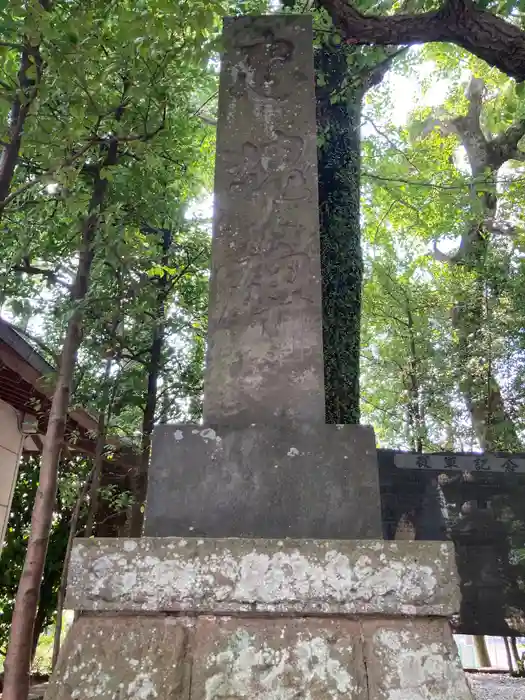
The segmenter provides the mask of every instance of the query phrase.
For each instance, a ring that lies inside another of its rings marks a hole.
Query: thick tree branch
[[[468,104],[467,114],[455,118],[451,121],[451,126],[459,136],[461,142],[465,149],[472,173],[474,177],[481,177],[486,174],[488,168],[493,173],[497,169],[493,168],[490,159],[489,144],[482,129],[480,120],[485,86],[482,80],[472,77],[469,83],[466,93]]]
[[[467,88],[468,109],[466,114],[447,121],[442,120],[432,117],[422,123],[421,137],[427,136],[433,129],[437,129],[445,136],[452,134],[457,135],[466,151],[473,175],[477,178],[485,176],[485,180],[493,181],[493,175],[486,175],[496,173],[503,164],[509,160],[525,161],[525,152],[518,149],[518,144],[525,135],[525,118],[518,119],[503,132],[491,139],[487,139],[481,126],[481,113],[483,105],[484,83],[481,79],[472,77]]]
[[[366,92],[371,88],[380,84],[396,58],[406,53],[407,49],[406,47],[392,47],[385,49],[385,58],[376,64],[373,68],[368,70],[363,76],[363,81],[364,91]]]
[[[59,282],[56,272],[53,270],[41,268],[37,266],[32,265],[29,258],[23,258],[23,264],[17,264],[13,265],[12,269],[13,271],[31,275],[35,275],[44,277],[46,279],[51,283],[55,284]]]
[[[520,119],[512,124],[502,133],[489,142],[488,146],[490,153],[491,164],[496,168],[501,167],[507,160],[516,160],[523,161],[525,158],[525,152],[518,150],[518,144],[525,135],[525,119]]]
[[[449,42],[460,46],[519,81],[525,80],[525,33],[516,26],[493,14],[480,9],[470,0],[446,0],[439,10],[418,14],[399,14],[388,16],[376,16],[364,15],[344,0],[319,0],[331,15],[334,23],[348,43],[359,45],[401,45],[434,42]]]

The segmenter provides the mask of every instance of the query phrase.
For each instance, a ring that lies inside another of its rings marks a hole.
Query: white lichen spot
[[[110,556],[101,556],[96,559],[92,564],[91,568],[96,577],[102,578],[106,574],[113,569],[113,564],[112,560]]]
[[[441,552],[440,552],[442,557],[446,557],[450,555],[452,550],[452,547],[448,544],[442,544],[440,547]]]
[[[300,454],[299,450],[295,447],[291,446],[287,453],[287,456],[293,457],[296,456]]]
[[[435,700],[468,700],[471,696],[462,671],[457,661],[452,659],[451,650],[444,644],[426,643],[414,629],[395,630],[389,629],[380,629],[374,635],[374,645],[382,671],[385,700],[422,700],[428,698]]]
[[[128,571],[123,574],[120,579],[121,582],[120,591],[121,594],[127,594],[131,592],[136,585],[137,581],[137,574],[132,571]]]
[[[136,541],[132,540],[125,540],[123,543],[123,548],[125,552],[131,552],[136,550],[138,545]]]
[[[312,681],[317,680],[326,684],[329,696],[334,699],[343,695],[350,696],[355,689],[354,679],[340,660],[332,656],[332,650],[325,639],[318,637],[305,641],[300,641],[297,645],[296,652],[298,659],[298,667],[303,678],[311,685]],[[351,648],[347,648],[348,653],[351,654]],[[337,692],[334,692],[334,685]]]
[[[335,657],[327,641],[319,637],[305,641],[299,636],[293,635],[287,642],[287,629],[284,624],[274,640],[251,635],[245,630],[237,630],[227,640],[227,645],[217,652],[210,655],[205,661],[206,668],[214,670],[205,683],[205,700],[219,698],[246,698],[263,697],[267,700],[292,700],[299,696],[305,700],[312,700],[321,696],[331,700],[348,700],[355,688],[354,680],[339,658]]]
[[[212,440],[216,440],[217,436],[215,430],[211,428],[207,428],[205,429],[200,431],[200,434],[203,439],[208,440],[208,439]]]
[[[158,697],[158,693],[150,676],[144,673],[140,673],[128,686],[127,691],[130,698],[135,698],[138,700],[151,700],[154,698]]]

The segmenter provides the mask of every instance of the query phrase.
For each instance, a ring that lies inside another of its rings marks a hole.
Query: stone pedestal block
[[[372,429],[364,426],[312,424],[297,426],[283,423],[279,425],[251,425],[246,427],[181,425],[163,425],[155,431],[149,477],[145,532],[147,536],[256,537],[329,538],[346,539],[381,538],[382,532],[376,448]]]
[[[187,700],[191,667],[188,657],[188,644],[193,641],[194,621],[177,618],[154,617],[149,618],[122,616],[97,618],[82,616],[75,623],[62,649],[57,672],[53,675],[45,696],[47,700]]]
[[[459,663],[447,619],[458,608],[459,597],[452,545],[441,543],[362,541],[354,542],[302,540],[204,540],[180,538],[146,538],[138,540],[79,540],[74,547],[69,577],[67,606],[82,611],[65,645],[45,700],[341,700],[471,700],[471,693]]]
[[[450,616],[459,608],[459,590],[455,574],[454,549],[449,543],[421,542],[301,540],[155,538],[126,539],[77,540],[70,561],[66,608],[95,611],[156,612],[177,613],[190,611],[208,614],[280,613],[310,615],[384,615]]]
[[[288,700],[303,698],[311,700],[367,700],[367,678],[358,622],[348,620],[320,619],[273,619],[269,620],[208,617],[199,620],[196,631],[192,680],[192,697],[213,700],[221,698],[260,700],[269,698]]]
[[[209,616],[190,618],[141,618],[84,616],[75,623],[44,700],[472,700],[469,687],[458,660],[454,642],[447,621],[435,619],[364,621],[360,619],[301,618],[255,619]]]

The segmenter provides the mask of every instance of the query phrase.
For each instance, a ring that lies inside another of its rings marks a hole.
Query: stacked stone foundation
[[[76,541],[70,569],[67,606],[81,612],[66,641],[45,700],[151,700],[452,700],[471,700],[471,694],[459,662],[448,619],[460,606],[453,548],[448,543],[367,541],[157,538]]]

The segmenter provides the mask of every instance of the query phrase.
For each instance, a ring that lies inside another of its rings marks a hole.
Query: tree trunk
[[[87,478],[77,498],[71,518],[68,538],[59,587],[57,602],[56,623],[54,636],[51,669],[54,670],[57,662],[61,644],[62,622],[68,572],[71,554],[74,538],[76,537],[82,506],[86,498],[95,470],[95,465]]]
[[[414,320],[410,303],[410,299],[408,294],[405,290],[406,300],[407,326],[409,341],[408,378],[407,376],[409,403],[408,407],[409,419],[409,424],[412,433],[411,438],[414,450],[419,453],[423,453],[424,442],[426,435],[426,430],[425,421],[421,399],[421,394],[419,378],[419,362],[417,350]]]
[[[360,403],[359,380],[361,310],[363,267],[361,244],[360,209],[361,141],[360,136],[362,101],[367,90],[381,82],[395,57],[401,52],[395,47],[385,50],[382,57],[371,66],[367,57],[346,46],[334,45],[331,37],[327,36],[315,55],[318,140],[319,209],[323,300],[323,339],[326,407],[326,421],[330,423],[357,424],[360,419]]]
[[[456,133],[465,149],[472,176],[472,209],[468,216],[458,251],[450,259],[452,269],[465,270],[474,281],[468,290],[462,290],[455,302],[453,325],[457,335],[459,387],[471,416],[472,427],[483,451],[519,451],[520,444],[516,428],[505,409],[502,393],[492,367],[491,345],[487,338],[490,331],[490,293],[486,262],[491,239],[491,226],[497,218],[498,193],[495,182],[499,168],[515,155],[518,142],[525,133],[525,125],[521,119],[492,140],[487,140],[481,125],[484,88],[484,82],[473,76],[467,90],[468,107],[465,114],[440,127],[447,133]]]
[[[45,616],[45,606],[39,603],[37,613],[35,619],[35,623],[33,633],[32,645],[31,654],[31,668],[33,664],[38,646],[39,640],[44,628]]]
[[[354,87],[345,87],[348,76],[347,52],[342,48],[325,46],[316,53],[318,131],[320,140],[318,151],[319,200],[323,301],[323,323],[326,417],[327,423],[358,424],[360,417],[359,394],[359,368],[362,276],[363,271],[360,223],[360,179],[361,157],[360,130],[361,104],[365,89],[361,81]],[[340,95],[336,102],[332,95]]]
[[[100,485],[104,461],[104,451],[106,443],[106,439],[107,425],[110,418],[111,408],[109,405],[109,380],[113,361],[111,356],[106,359],[103,383],[103,388],[102,407],[98,415],[97,437],[94,460],[93,475],[91,482],[89,497],[90,503],[87,518],[84,536],[88,538],[92,536],[99,506],[99,497]]]
[[[510,637],[510,642],[513,655],[517,670],[518,676],[525,676],[525,670],[523,661],[519,654],[516,638],[515,636]]]
[[[485,636],[475,635],[473,637],[477,660],[480,668],[487,668],[491,667],[491,662],[486,643]]]
[[[485,339],[490,330],[490,318],[485,307],[486,285],[484,259],[488,240],[484,237],[478,243],[478,255],[472,255],[458,263],[471,273],[474,280],[474,289],[457,299],[453,317],[453,327],[457,336],[459,389],[464,399],[471,418],[472,427],[482,451],[520,451],[520,442],[516,428],[505,407],[500,387],[492,369],[490,343]]]
[[[32,105],[36,97],[42,75],[42,59],[40,55],[39,47],[32,47],[28,45],[22,48],[18,76],[18,88],[10,110],[7,142],[4,146],[0,158],[0,219],[4,210],[18,160],[25,124]],[[29,72],[34,66],[36,75],[35,79],[29,78]]]
[[[116,164],[118,143],[115,139],[110,143],[105,160],[93,169],[93,189],[87,216],[83,224],[79,260],[71,296],[73,307],[68,323],[60,360],[41,460],[39,483],[32,514],[31,528],[25,560],[16,598],[5,665],[3,700],[27,700],[31,657],[31,645],[34,623],[38,605],[39,591],[45,561],[57,490],[57,469],[64,439],[70,395],[77,353],[81,342],[83,326],[83,312],[82,303],[87,296],[94,253],[94,241],[108,187],[108,181],[100,176],[101,168]]]
[[[513,673],[514,669],[513,665],[513,661],[510,643],[509,638],[505,636],[504,638],[503,636],[505,646],[508,666],[509,673]]]
[[[142,429],[141,450],[139,465],[133,476],[133,502],[131,506],[128,525],[129,537],[141,537],[144,518],[144,504],[147,492],[147,478],[151,448],[151,439],[154,427],[157,401],[157,386],[161,370],[165,323],[165,308],[170,286],[168,275],[165,271],[158,282],[156,305],[156,317],[153,329],[148,372],[146,397],[143,415]],[[171,231],[166,229],[163,233],[161,266],[167,267],[169,263],[169,255],[172,239]]]

